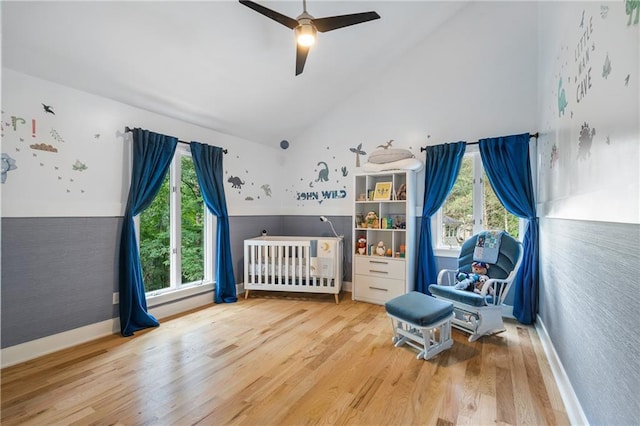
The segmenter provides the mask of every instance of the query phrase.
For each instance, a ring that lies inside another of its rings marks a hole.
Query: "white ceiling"
[[[463,7],[466,2],[404,1],[340,1],[308,0],[307,9],[312,16],[321,17],[377,10],[381,19],[321,34],[309,54],[303,75],[295,76],[295,47],[292,31],[235,1],[182,2],[57,2],[20,2],[2,1],[2,66],[21,72],[225,133],[266,144],[276,144],[283,139],[293,139],[349,95],[363,89],[376,90],[371,83],[405,54]],[[294,19],[303,10],[301,1],[256,1]]]

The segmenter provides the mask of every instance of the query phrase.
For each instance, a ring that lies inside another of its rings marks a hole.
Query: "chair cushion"
[[[492,297],[488,295],[485,302],[480,294],[474,292],[463,290],[457,290],[452,286],[443,286],[432,284],[428,287],[431,294],[442,297],[469,305],[478,307],[482,307],[492,303]]]
[[[500,252],[496,264],[491,264],[487,274],[490,278],[505,279],[514,268],[519,256],[520,250],[520,243],[507,233],[502,234]],[[476,234],[468,239],[462,246],[460,250],[460,254],[458,260],[458,270],[462,272],[471,273],[471,265],[474,260],[473,255],[478,234]]]
[[[414,291],[413,291],[397,297],[386,302],[385,307],[387,313],[410,323],[424,327],[441,320],[450,315],[453,311],[453,303],[438,300],[433,297]]]

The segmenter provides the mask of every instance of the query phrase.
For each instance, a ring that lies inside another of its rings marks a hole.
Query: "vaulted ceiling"
[[[293,139],[334,107],[359,90],[375,90],[375,81],[437,28],[455,15],[467,3],[448,1],[337,1],[309,0],[307,11],[316,18],[375,10],[381,19],[321,34],[309,55],[303,75],[295,76],[295,44],[292,31],[235,1],[164,2],[160,1],[92,2],[2,2],[2,65],[11,69],[225,133],[262,143],[276,145],[281,139]],[[256,1],[294,19],[302,12],[302,1]]]

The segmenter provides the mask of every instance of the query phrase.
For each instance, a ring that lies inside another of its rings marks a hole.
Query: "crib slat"
[[[278,246],[274,247],[276,253],[275,264],[275,275],[274,280],[275,278],[275,284],[281,284],[282,276],[281,265],[282,267],[282,248],[284,248],[280,245],[276,245]]]
[[[263,259],[262,261],[263,255],[263,247],[261,246],[257,246],[259,247],[256,247],[257,252],[256,269],[257,267],[256,272],[257,276],[256,279],[257,284],[263,284]]]
[[[291,259],[291,248],[289,245],[285,245],[283,253],[283,262],[284,266],[283,273],[283,285],[287,284],[290,276],[291,264],[290,257]]]
[[[257,276],[256,278],[255,275],[257,274],[257,270],[256,270],[258,262],[258,253],[257,251],[258,247],[256,246],[251,247],[253,259],[252,260],[253,269],[252,267],[252,274],[254,275],[253,279],[254,283],[258,284]]]
[[[299,252],[298,263],[300,272],[299,275],[299,280],[295,284],[301,286],[305,284],[304,283],[306,271],[304,267],[305,253],[305,247],[301,246],[299,248]]]

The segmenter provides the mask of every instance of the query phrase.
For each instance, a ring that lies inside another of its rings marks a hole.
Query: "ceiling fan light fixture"
[[[296,40],[298,45],[306,47],[312,46],[315,42],[317,34],[317,31],[314,25],[310,23],[302,23],[295,28],[295,34]]]
[[[295,19],[287,16],[259,4],[251,0],[238,0],[241,4],[294,31],[296,42],[296,60],[295,75],[300,75],[303,71],[306,59],[311,47],[315,42],[318,30],[322,33],[374,20],[381,18],[375,11],[326,17],[317,19],[308,13],[306,7],[306,0],[302,0],[303,6],[303,12]]]

